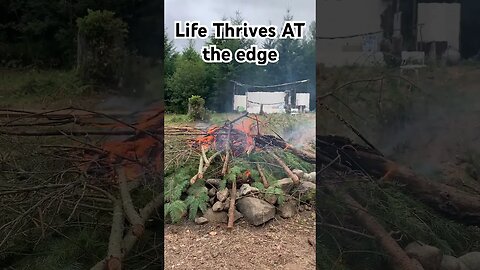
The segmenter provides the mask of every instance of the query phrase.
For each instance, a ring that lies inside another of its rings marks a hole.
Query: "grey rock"
[[[297,210],[297,206],[295,202],[293,201],[288,201],[279,206],[277,210],[279,215],[283,218],[290,218],[294,216],[296,214]]]
[[[314,183],[316,183],[316,172],[310,172],[312,173],[304,174],[302,180]]]
[[[289,193],[292,189],[294,186],[293,180],[290,178],[285,178],[277,181],[277,185],[285,192],[283,193]]]
[[[460,260],[459,259],[449,255],[444,255],[441,262],[440,270],[469,270],[465,264]]]
[[[480,252],[470,252],[458,258],[469,270],[480,270]]]
[[[301,179],[304,175],[304,172],[302,170],[298,169],[294,169],[291,171]]]
[[[277,202],[277,196],[273,194],[265,194],[264,199],[267,202],[273,205]]]
[[[258,226],[265,223],[270,220],[274,218],[275,214],[275,207],[268,203],[260,199],[251,197],[245,197],[237,201],[237,207],[240,213],[242,213],[246,220],[253,225]]]
[[[244,217],[239,211],[235,210],[234,215],[234,222],[235,222]]]
[[[195,223],[199,225],[200,225],[204,224],[208,222],[208,219],[204,217],[198,217],[196,218],[195,219]]]
[[[219,212],[223,210],[224,209],[223,204],[222,202],[218,201],[212,206],[212,210],[215,212]]]
[[[209,197],[214,197],[216,194],[216,190],[217,192],[216,188],[212,188],[208,190],[208,193]]]
[[[223,188],[225,189],[218,191],[216,195],[217,195],[217,199],[221,202],[224,202],[228,196],[229,194],[229,190],[227,188]]]
[[[227,223],[228,219],[227,213],[222,211],[223,212],[215,212],[210,208],[204,213],[203,217],[204,217],[211,223]]]
[[[303,181],[301,181],[298,187],[292,192],[295,196],[295,197],[299,196],[300,200],[306,202],[311,202],[315,200],[316,188],[316,184],[311,182]]]
[[[240,188],[239,190],[240,194],[240,196],[244,196],[249,194],[253,192],[257,192],[260,190],[256,189],[258,188],[252,187],[248,184],[243,184]]]
[[[229,196],[225,201],[224,203],[223,201],[223,208],[224,210],[228,210],[230,207],[230,200],[231,200]]]
[[[209,200],[210,205],[212,205],[213,206],[215,202],[215,197],[211,197]]]
[[[405,249],[406,253],[412,258],[417,259],[425,269],[434,270],[439,270],[441,263],[443,255],[440,249],[429,245],[423,244],[417,241],[418,242],[413,242],[407,245]]]
[[[218,188],[220,184],[221,180],[222,179],[208,179],[204,182],[206,182],[207,185],[208,183],[211,187],[215,187]]]
[[[301,181],[299,186],[298,189],[299,191],[307,193],[306,192],[316,191],[316,185],[314,183],[305,181]]]

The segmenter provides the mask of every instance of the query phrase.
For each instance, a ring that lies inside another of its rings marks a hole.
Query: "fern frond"
[[[165,204],[166,215],[169,215],[171,219],[172,223],[176,223],[181,220],[183,216],[184,216],[187,210],[187,206],[185,202],[180,200],[176,200]]]

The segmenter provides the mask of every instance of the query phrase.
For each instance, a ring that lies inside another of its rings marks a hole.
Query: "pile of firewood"
[[[214,126],[209,128],[205,135],[199,136],[190,140],[190,145],[196,149],[199,161],[198,172],[191,178],[190,183],[193,184],[199,179],[203,179],[206,172],[214,160],[220,155],[223,162],[220,178],[228,174],[232,159],[255,152],[264,153],[274,160],[277,165],[283,169],[285,176],[291,179],[294,185],[299,185],[300,179],[285,162],[271,149],[282,149],[296,155],[306,161],[313,164],[315,163],[315,154],[307,151],[296,148],[282,139],[279,135],[262,134],[261,130],[261,126],[266,126],[255,116],[251,117],[247,113],[231,121],[227,121],[223,126]],[[230,200],[228,228],[232,228],[235,220],[235,199]],[[256,168],[260,176],[263,187],[269,187],[269,183],[264,175],[262,166],[257,163]],[[237,187],[246,183],[237,183],[238,179],[233,179],[229,193],[234,199],[237,193]],[[214,150],[212,156],[207,156],[208,150]],[[250,174],[247,170],[244,174],[247,179]]]
[[[38,146],[50,149],[49,154],[71,162],[73,167],[65,171],[54,173],[56,183],[47,183],[32,187],[6,187],[1,189],[0,196],[7,202],[14,202],[19,195],[53,189],[55,191],[40,198],[32,197],[32,209],[18,216],[14,221],[2,225],[6,233],[0,245],[1,249],[15,233],[17,224],[26,224],[30,211],[43,209],[46,203],[56,201],[60,210],[60,206],[67,196],[75,198],[73,211],[67,221],[71,219],[78,208],[85,208],[113,212],[107,256],[91,269],[122,269],[122,261],[145,231],[145,224],[164,202],[163,193],[161,193],[163,160],[163,107],[159,107],[132,115],[128,114],[119,114],[115,115],[76,108],[67,108],[60,110],[41,112],[6,110],[1,114],[0,135],[14,137],[59,137],[58,141],[70,141],[74,144],[51,144]],[[148,186],[154,195],[145,205],[135,205],[131,195],[135,189]],[[67,179],[71,182],[65,183],[64,175],[68,175],[68,170],[77,172],[76,179]],[[51,226],[40,220],[41,226]],[[56,191],[63,191],[60,196]]]

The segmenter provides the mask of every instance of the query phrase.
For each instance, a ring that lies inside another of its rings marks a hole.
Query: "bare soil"
[[[304,211],[289,219],[283,219],[279,217],[262,226],[254,227],[242,219],[236,223],[234,228],[231,232],[226,228],[226,224],[213,224],[197,225],[191,222],[178,225],[165,225],[165,269],[186,270],[201,269],[228,269],[271,270],[275,269],[298,270],[310,270],[315,269],[315,211]]]

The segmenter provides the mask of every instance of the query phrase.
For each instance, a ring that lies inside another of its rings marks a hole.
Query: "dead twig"
[[[367,140],[365,136],[362,135],[359,131],[359,130],[354,127],[343,118],[342,116],[326,105],[322,103],[321,103],[319,105],[326,110],[331,113],[340,121],[356,134],[359,138],[374,150],[380,155],[383,156],[383,154],[371,143]]]

